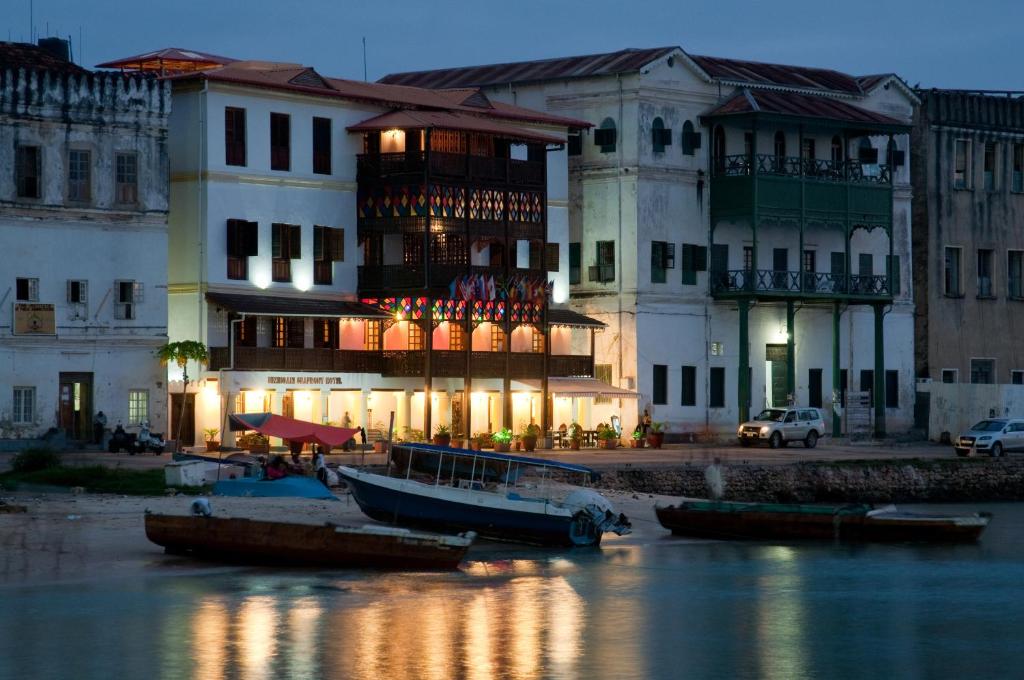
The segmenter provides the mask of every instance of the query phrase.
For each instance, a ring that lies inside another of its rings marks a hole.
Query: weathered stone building
[[[155,79],[93,73],[34,45],[0,42],[0,364],[0,439],[32,438],[56,427],[73,440],[90,439],[94,413],[102,409],[111,428],[120,420],[127,428],[148,420],[155,430],[163,430],[166,410],[164,370],[153,352],[167,337],[167,249],[168,173],[167,122],[170,106],[170,86]]]

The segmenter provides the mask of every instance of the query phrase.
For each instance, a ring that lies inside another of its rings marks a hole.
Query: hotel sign
[[[272,375],[267,377],[266,384],[273,385],[341,385],[343,380],[339,377],[331,376],[274,376]]]
[[[55,316],[55,306],[51,304],[27,303],[14,303],[14,335],[56,335]]]

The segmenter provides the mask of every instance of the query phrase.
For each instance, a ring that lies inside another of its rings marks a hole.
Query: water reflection
[[[278,630],[278,615],[275,609],[275,597],[270,595],[247,597],[241,604],[234,626],[234,642],[238,650],[238,661],[245,677],[254,680],[271,677],[271,666],[276,653]]]
[[[763,549],[764,571],[759,580],[758,589],[760,595],[757,608],[759,663],[759,675],[768,680],[785,680],[806,677],[806,661],[804,657],[805,625],[802,593],[803,585],[797,553],[791,546],[771,546]]]

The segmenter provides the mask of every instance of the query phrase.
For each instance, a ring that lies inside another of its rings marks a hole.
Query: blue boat
[[[249,477],[220,480],[214,484],[213,493],[220,496],[253,497],[291,497],[324,500],[338,500],[323,483],[314,477],[294,476],[288,476],[271,481]]]
[[[579,477],[585,485],[595,473],[588,467],[542,459],[421,444],[394,445],[387,475],[344,466],[338,468],[339,475],[345,480],[361,510],[371,518],[404,526],[455,532],[474,531],[483,537],[538,545],[565,546],[598,545],[606,530],[621,535],[631,532],[631,525],[625,516],[614,512],[610,502],[596,491],[569,482]]]

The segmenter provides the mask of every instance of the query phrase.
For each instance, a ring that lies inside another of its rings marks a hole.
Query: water
[[[499,547],[482,552],[460,572],[403,574],[201,567],[190,561],[161,560],[135,579],[44,587],[0,587],[0,678],[367,678],[513,678],[1022,678],[1024,613],[1024,505],[992,505],[996,518],[981,544],[964,546],[898,546],[786,545],[686,541],[649,532],[640,544],[608,540],[602,549],[557,552]]]

